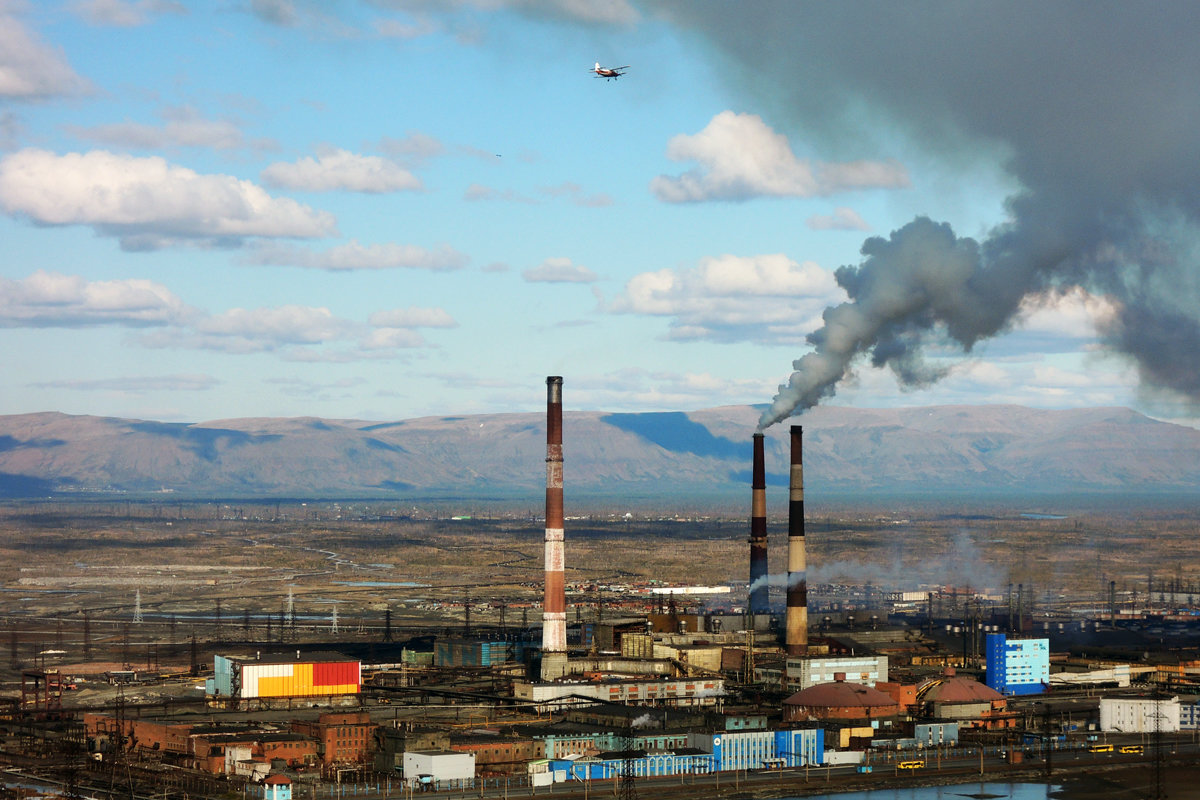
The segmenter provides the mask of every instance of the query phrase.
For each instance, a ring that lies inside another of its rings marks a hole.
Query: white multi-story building
[[[818,684],[833,682],[840,678],[848,683],[857,683],[873,687],[878,682],[888,680],[888,656],[814,656],[812,657],[791,657],[786,660],[784,690],[790,692],[796,692]]]
[[[1167,699],[1158,699],[1146,697],[1108,697],[1100,699],[1100,726],[1102,731],[1109,732],[1129,733],[1178,732],[1181,728],[1181,704],[1178,696]]]

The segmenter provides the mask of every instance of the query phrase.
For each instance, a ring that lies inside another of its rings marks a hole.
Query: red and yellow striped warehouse
[[[361,663],[332,652],[293,653],[258,653],[247,655],[214,656],[214,677],[208,680],[208,695],[231,700],[306,697],[357,694],[361,687]]]

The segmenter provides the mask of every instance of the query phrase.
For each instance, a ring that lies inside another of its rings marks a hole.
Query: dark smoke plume
[[[903,386],[921,386],[941,377],[922,357],[928,345],[954,343],[964,352],[1011,326],[1023,299],[1042,292],[1080,288],[1105,297],[1116,311],[1099,332],[1107,348],[1134,361],[1144,389],[1165,391],[1195,404],[1200,397],[1200,103],[1193,79],[1200,71],[1200,5],[1143,0],[976,3],[956,1],[907,3],[681,0],[654,6],[710,44],[724,72],[835,156],[840,148],[879,153],[874,131],[897,135],[950,169],[998,157],[1019,188],[1008,202],[1008,216],[979,241],[957,235],[947,226],[923,217],[863,245],[861,263],[839,269],[836,276],[851,300],[825,311],[823,327],[809,336],[813,351],[794,362],[795,372],[759,422],[765,427],[828,397],[860,358],[893,370]]]

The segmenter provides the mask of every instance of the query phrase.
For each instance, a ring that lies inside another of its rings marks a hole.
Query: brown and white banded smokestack
[[[753,436],[752,485],[752,504],[750,526],[750,562],[748,606],[751,616],[769,612],[768,587],[768,544],[766,514],[764,450],[764,434],[757,431]]]
[[[802,656],[807,654],[808,647],[807,626],[807,587],[804,512],[802,455],[802,425],[791,426],[788,546],[788,577],[786,597],[786,651],[788,656]]]
[[[546,378],[547,390],[547,468],[545,522],[545,582],[541,678],[550,680],[564,675],[566,656],[566,619],[565,586],[562,424],[562,376],[551,376]]]

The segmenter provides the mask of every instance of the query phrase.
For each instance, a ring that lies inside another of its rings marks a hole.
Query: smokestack
[[[802,459],[802,426],[794,425],[791,429],[788,543],[788,577],[786,599],[786,651],[789,656],[807,656],[808,647],[807,626],[807,592]]]
[[[752,501],[750,528],[750,587],[748,603],[752,627],[754,615],[769,612],[768,587],[768,548],[765,491],[764,434],[757,431],[753,436]]]
[[[547,469],[545,523],[545,584],[541,676],[542,680],[552,680],[564,676],[566,669],[566,621],[565,598],[562,426],[562,376],[550,376],[546,378],[547,390]]]

